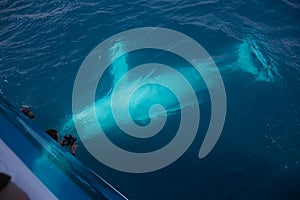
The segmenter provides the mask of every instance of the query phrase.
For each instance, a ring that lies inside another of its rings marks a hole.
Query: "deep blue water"
[[[197,1],[133,1],[53,1],[49,3],[42,1],[0,1],[0,85],[1,93],[8,97],[16,106],[30,105],[36,116],[35,123],[42,129],[55,128],[62,133],[76,133],[72,119],[72,91],[77,72],[85,58],[93,48],[110,36],[129,29],[144,27],[161,27],[175,30],[190,36],[203,46],[213,58],[221,73],[226,90],[227,100],[227,115],[221,137],[212,152],[203,159],[198,159],[198,152],[209,124],[210,110],[210,100],[207,88],[197,92],[201,114],[200,128],[194,141],[186,153],[179,159],[168,167],[154,172],[138,174],[120,172],[103,165],[91,156],[80,142],[77,157],[100,174],[130,199],[299,199],[300,173],[300,90],[299,85],[300,71],[300,2],[291,0],[273,1],[223,1],[219,0]],[[116,61],[100,82],[96,95],[102,107],[101,100],[113,86],[118,73],[114,67],[126,65],[130,69],[138,65],[150,62],[160,62],[175,67],[190,67],[184,60],[160,51],[143,50],[130,53]],[[107,134],[116,144],[131,151],[146,152],[161,147],[173,138],[172,133],[178,124],[180,112],[176,110],[168,118],[164,132],[146,141],[125,137],[110,119],[105,116],[99,120],[109,125]],[[144,113],[147,108],[132,108],[133,113],[142,109]],[[142,101],[149,105],[148,96],[143,96]]]

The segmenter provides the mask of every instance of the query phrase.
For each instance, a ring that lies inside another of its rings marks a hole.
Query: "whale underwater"
[[[131,124],[133,120],[137,124],[145,126],[152,120],[158,119],[162,116],[169,116],[177,113],[186,107],[194,105],[196,103],[191,101],[189,92],[183,88],[174,95],[170,90],[155,83],[159,83],[163,80],[166,84],[176,84],[177,80],[173,73],[164,73],[159,70],[159,66],[155,67],[156,63],[152,63],[153,67],[147,74],[130,76],[128,62],[129,53],[113,62],[108,74],[112,77],[110,88],[106,94],[95,100],[94,104],[86,107],[71,116],[66,116],[61,122],[59,131],[63,134],[71,133],[76,135],[75,120],[76,126],[80,126],[84,133],[80,138],[81,140],[90,139],[99,133],[98,128],[99,124],[105,132],[113,129],[116,125],[112,111],[111,104],[112,97],[114,97],[114,110],[128,109],[130,113],[130,118],[126,115],[122,116],[118,116],[118,125],[122,125]],[[233,48],[236,58],[232,63],[222,66],[218,65],[218,69],[221,74],[227,74],[222,76],[223,79],[228,79],[232,71],[238,71],[250,74],[253,78],[253,81],[263,81],[271,84],[277,78],[281,78],[275,63],[272,59],[265,57],[254,40],[250,40],[243,41]],[[209,77],[209,82],[204,82],[200,74],[192,67],[179,67],[173,68],[178,72],[184,76],[191,86],[196,94],[198,94],[210,87],[218,87],[214,79],[214,73],[216,72],[209,67],[210,63],[201,63],[202,71],[204,76]],[[123,48],[125,44],[119,42],[110,48],[111,58],[115,58],[122,54]],[[152,110],[149,115],[150,107],[155,104],[161,104],[165,109]],[[99,122],[95,123],[90,117],[95,110]],[[121,78],[123,79],[121,88],[114,92],[114,90]],[[176,97],[180,97],[184,101],[179,104]],[[130,93],[132,95],[129,102],[125,101]],[[199,104],[204,100],[198,97],[202,95],[197,95]],[[146,82],[155,84],[144,84]],[[214,62],[219,62],[216,58]]]

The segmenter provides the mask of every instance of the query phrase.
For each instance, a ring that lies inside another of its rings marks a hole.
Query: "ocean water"
[[[36,116],[35,123],[43,130],[55,127],[62,135],[69,133],[77,135],[73,119],[72,106],[72,92],[77,73],[86,56],[100,43],[111,36],[130,29],[145,27],[158,27],[172,29],[187,35],[197,41],[212,57],[222,75],[227,97],[227,110],[225,124],[220,138],[213,150],[204,159],[199,159],[198,153],[209,124],[211,113],[211,103],[209,93],[209,88],[186,61],[168,52],[148,49],[131,52],[116,59],[103,76],[98,85],[95,104],[97,108],[97,116],[107,135],[116,145],[133,152],[148,152],[161,148],[173,138],[179,123],[181,113],[176,99],[172,92],[157,85],[144,87],[137,93],[132,96],[129,109],[137,124],[144,126],[150,122],[148,112],[151,105],[159,103],[165,106],[168,112],[165,126],[160,133],[151,138],[139,139],[129,137],[120,130],[113,118],[110,106],[111,92],[123,74],[141,64],[157,62],[170,66],[184,75],[190,82],[198,98],[201,115],[198,132],[192,144],[180,158],[165,168],[147,173],[127,173],[112,169],[98,161],[88,152],[80,140],[77,158],[89,166],[130,199],[300,199],[300,89],[299,85],[300,75],[300,3],[294,0],[262,1],[223,1],[219,0],[197,1],[170,0],[158,1],[50,1],[4,1],[0,1],[0,92],[18,107],[25,105],[31,106]],[[89,122],[90,108],[85,106],[76,116],[86,129],[87,138],[92,138],[98,133]],[[118,55],[127,44],[120,41],[111,46],[112,57]],[[175,83],[177,79],[168,74],[155,77]],[[140,81],[139,77],[124,87],[129,88]],[[118,93],[118,97],[126,96],[128,90],[124,89]],[[125,106],[121,101],[116,103],[116,107],[121,109]],[[186,101],[187,107],[191,103]]]

